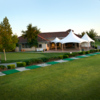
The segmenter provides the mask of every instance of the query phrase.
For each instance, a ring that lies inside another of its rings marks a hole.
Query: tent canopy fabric
[[[83,37],[81,39],[87,40],[89,42],[96,42],[88,36],[86,32]]]
[[[57,43],[61,40],[57,37],[55,39],[50,42],[52,42]]]
[[[66,37],[59,41],[59,42],[63,44],[66,43],[78,43],[87,42],[87,40],[82,39],[76,36],[72,31],[72,29],[70,32]]]

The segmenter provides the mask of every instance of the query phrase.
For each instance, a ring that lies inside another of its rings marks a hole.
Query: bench
[[[44,51],[43,48],[37,48],[36,51]]]

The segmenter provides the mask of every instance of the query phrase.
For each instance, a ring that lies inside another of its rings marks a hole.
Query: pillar
[[[63,43],[62,45],[62,52],[63,50]]]

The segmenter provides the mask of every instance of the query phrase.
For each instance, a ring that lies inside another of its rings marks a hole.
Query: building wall
[[[21,50],[22,51],[35,51],[35,47],[29,48],[22,48],[21,46]],[[20,47],[17,47],[15,49],[16,52],[19,52],[20,50],[19,48],[20,48]]]
[[[21,51],[35,51],[35,47],[31,47],[33,48],[21,48]]]
[[[48,43],[40,43],[42,42],[38,43],[42,45],[41,49],[42,48],[48,50],[49,50],[49,46]]]
[[[16,47],[15,51],[17,52],[21,51],[25,52],[23,51],[35,51],[35,47],[30,48],[26,48],[24,47],[23,49],[22,45],[21,43],[19,47]],[[42,42],[38,43],[42,45],[41,47],[37,47],[37,49],[49,50],[49,46],[48,43],[43,42],[41,43]]]

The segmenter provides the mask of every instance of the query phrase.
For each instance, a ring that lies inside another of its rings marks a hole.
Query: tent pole
[[[89,49],[89,42],[88,44],[88,51]]]
[[[49,51],[51,48],[51,43],[49,41]]]
[[[55,44],[55,52],[56,50],[56,42]]]
[[[62,52],[63,50],[63,43],[62,45]]]
[[[56,44],[56,52],[57,50],[57,42]]]
[[[79,43],[79,50],[81,50],[81,43]]]
[[[57,42],[56,44],[56,52],[57,50]]]

